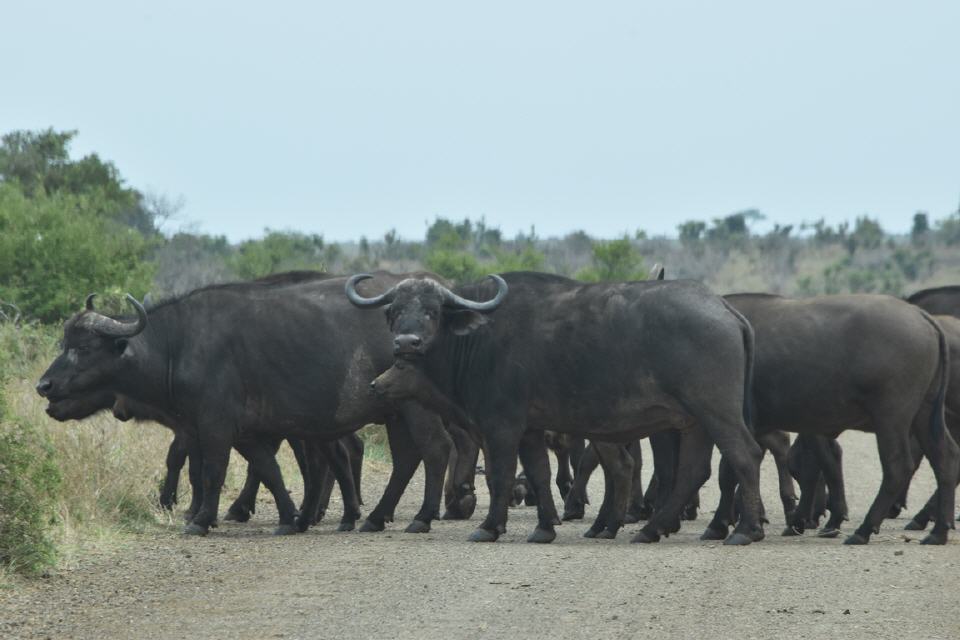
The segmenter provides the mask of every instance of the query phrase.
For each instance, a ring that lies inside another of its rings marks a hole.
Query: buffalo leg
[[[627,446],[627,452],[631,456],[633,463],[633,469],[630,492],[630,498],[624,523],[634,523],[640,521],[644,511],[645,497],[644,497],[641,473],[642,471],[642,450],[639,440],[635,440]]]
[[[794,483],[789,470],[788,458],[790,446],[790,439],[788,433],[778,430],[757,435],[757,442],[765,449],[770,452],[776,465],[778,475],[779,491],[786,522],[790,521],[791,516],[797,505],[797,498]]]
[[[891,519],[899,517],[901,511],[907,507],[907,497],[909,489],[909,482],[908,485],[898,497],[893,504],[887,517]],[[915,435],[911,437],[911,452],[914,463],[914,469],[911,478],[915,475],[921,464],[923,459],[923,455],[918,438]],[[928,524],[930,518],[928,514],[926,518],[922,523],[923,526],[918,528],[921,530]],[[908,524],[908,529],[916,529]],[[918,515],[925,513],[922,509]],[[917,521],[915,516],[914,521]]]
[[[187,459],[187,448],[180,433],[174,432],[174,438],[169,447],[166,459],[166,467],[167,471],[159,498],[160,506],[167,510],[172,510],[173,506],[177,501],[177,492],[181,471]]]
[[[548,543],[553,541],[556,536],[554,527],[559,521],[550,485],[551,475],[548,456],[543,431],[531,430],[524,434],[519,447],[519,455],[528,479],[537,498],[538,526],[526,541],[536,543]]]
[[[245,522],[249,520],[251,514],[255,513],[256,499],[261,480],[252,466],[248,464],[244,484],[239,495],[230,506],[225,517],[227,521]],[[270,443],[273,454],[276,455],[282,440],[272,440]],[[304,487],[308,484],[308,477],[304,474]]]
[[[877,422],[876,435],[882,470],[882,479],[880,489],[860,527],[845,540],[845,544],[867,544],[871,535],[878,531],[883,519],[889,512],[890,507],[908,483],[913,464],[912,458],[909,454],[909,433],[902,430],[895,420],[899,419],[900,424],[912,422],[911,418],[895,415],[888,417],[881,417]]]
[[[452,444],[452,440],[438,417],[412,402],[407,402],[402,409],[402,416],[408,427],[409,432],[423,460],[425,481],[423,502],[420,509],[405,531],[409,533],[421,533],[430,531],[432,521],[440,516],[439,509],[443,494],[444,477]]]
[[[734,520],[734,506],[737,482],[736,475],[730,465],[725,458],[721,457],[718,473],[718,480],[721,496],[713,518],[701,536],[701,540],[721,540],[725,539]]]
[[[711,429],[711,435],[717,446],[736,476],[741,504],[740,517],[733,533],[725,540],[725,544],[745,544],[762,539],[764,535],[760,519],[762,509],[759,488],[759,467],[763,453],[754,438],[741,422],[739,427],[734,423],[720,429],[719,425],[708,421],[704,423]]]
[[[563,500],[568,494],[573,484],[573,479],[570,464],[570,457],[568,449],[564,446],[554,451],[557,459],[557,464],[556,485]]]
[[[594,446],[604,472],[605,482],[605,496],[596,520],[584,536],[608,539],[614,539],[623,524],[630,496],[630,487],[633,477],[633,459],[625,445],[595,441]]]
[[[476,465],[479,454],[479,445],[467,431],[455,425],[446,425],[453,442],[449,459],[447,480],[444,491],[444,502],[446,509],[441,519],[466,519],[472,516],[476,506],[475,485]]]
[[[362,506],[364,503],[362,497],[361,484],[365,446],[363,441],[355,432],[346,436],[341,439],[347,449],[355,486],[357,503]],[[325,504],[320,505],[325,508]]]
[[[188,476],[191,487],[191,502],[184,516],[185,522],[190,522],[201,507],[203,499],[203,458],[199,444],[195,438],[190,437],[186,437],[185,445],[187,449],[188,467]]]
[[[592,441],[584,450],[580,457],[574,478],[574,483],[564,502],[564,513],[562,519],[566,521],[583,519],[585,511],[585,504],[589,503],[587,496],[587,485],[592,474],[599,464],[599,459]]]
[[[934,526],[930,533],[921,543],[925,544],[946,544],[948,532],[953,526],[955,503],[955,493],[960,471],[960,450],[941,422],[940,427],[943,431],[937,436],[931,434],[929,421],[919,420],[914,424],[914,430],[919,440],[921,448],[933,469],[938,488],[930,500],[930,508],[934,510]]]
[[[389,446],[393,463],[389,480],[380,501],[368,515],[359,530],[363,532],[378,532],[384,530],[386,521],[392,521],[396,505],[421,461],[421,457],[405,422],[397,419],[389,419],[386,425]]]
[[[203,491],[202,501],[196,513],[184,529],[184,533],[190,535],[206,535],[210,527],[216,525],[220,495],[225,477],[231,449],[231,442],[217,434],[219,425],[212,425],[207,429],[197,429],[201,436],[199,444],[202,457],[202,467],[201,472]]]
[[[469,538],[472,542],[495,542],[506,530],[508,505],[515,477],[521,434],[516,431],[525,427],[522,417],[508,418],[484,430],[485,459],[487,470],[487,482],[491,493],[489,510],[487,516]]]
[[[842,454],[842,449],[836,439],[823,436],[815,436],[817,461],[823,477],[824,483],[829,492],[827,499],[827,507],[830,512],[830,517],[825,525],[817,534],[821,537],[834,537],[839,534],[842,523],[849,516],[845,496],[845,484],[843,475]],[[815,499],[820,497],[818,492]]]
[[[661,535],[674,531],[684,507],[709,478],[711,470],[710,464],[713,447],[710,436],[702,429],[696,426],[683,431],[680,435],[679,447],[680,451],[678,466],[680,470],[676,475],[676,482],[663,506],[655,512],[649,521],[634,537],[631,541],[646,543],[659,541]],[[660,492],[667,491],[661,479]]]
[[[319,445],[331,468],[340,488],[344,511],[337,531],[352,531],[355,527],[355,523],[360,517],[358,493],[355,483],[349,452],[341,440],[324,442]]]
[[[254,471],[273,496],[278,510],[279,518],[279,525],[275,531],[276,535],[284,535],[296,532],[295,522],[298,512],[286,488],[279,465],[276,460],[274,442],[269,443],[257,442],[246,442],[238,444],[236,448],[247,459]],[[308,489],[313,486],[310,482]]]

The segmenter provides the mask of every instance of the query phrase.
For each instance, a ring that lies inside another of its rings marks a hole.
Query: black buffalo
[[[507,509],[519,453],[534,487],[549,487],[549,469],[541,431],[550,429],[600,440],[626,441],[675,427],[682,430],[679,478],[668,502],[633,539],[639,542],[654,541],[672,528],[685,503],[710,475],[710,453],[714,441],[729,458],[743,487],[743,518],[727,543],[746,544],[763,536],[759,518],[759,450],[744,421],[745,401],[752,358],[752,329],[738,314],[701,284],[687,281],[585,284],[559,277],[533,273],[515,273],[451,290],[430,279],[408,278],[379,296],[359,294],[355,286],[370,275],[352,276],[345,289],[352,303],[362,307],[385,306],[396,362],[374,385],[382,394],[408,395],[431,407],[443,405],[462,411],[483,436],[491,498],[489,515],[470,538],[476,541],[495,541],[505,529]],[[608,492],[598,516],[613,533],[622,525],[629,488]],[[538,526],[530,541],[545,542],[555,538],[551,510],[539,502]]]
[[[926,312],[893,297],[872,295],[830,296],[799,300],[764,294],[727,295],[727,300],[749,320],[756,333],[756,359],[754,393],[754,426],[758,434],[777,429],[831,438],[849,428],[875,433],[884,476],[878,495],[861,525],[845,544],[865,544],[880,525],[894,501],[909,481],[913,463],[908,454],[913,433],[933,466],[940,490],[935,526],[925,543],[945,544],[953,512],[953,492],[960,453],[944,427],[944,405],[948,381],[949,353],[942,330]],[[720,537],[726,533],[735,480],[721,463],[721,504],[705,536]],[[813,495],[802,496],[792,526],[801,529],[809,510],[807,503]],[[846,510],[842,504],[834,512],[839,518]]]
[[[174,417],[195,437],[202,456],[203,502],[185,532],[203,535],[216,520],[221,488],[231,445],[247,457],[278,503],[282,527],[307,528],[310,517],[296,514],[269,445],[281,436],[303,439],[313,448],[334,447],[337,439],[371,422],[387,422],[395,466],[384,495],[363,526],[365,530],[381,530],[422,458],[427,468],[424,504],[407,530],[426,531],[437,514],[450,441],[438,418],[411,403],[394,406],[367,392],[367,381],[390,365],[389,334],[380,323],[355,310],[342,298],[343,279],[209,286],[154,306],[149,313],[131,297],[137,319],[111,319],[89,308],[70,319],[64,328],[64,349],[40,380],[37,391],[49,399],[51,416],[73,418],[84,417],[67,411],[76,399],[111,391]],[[370,288],[374,294],[400,281],[400,277],[380,273]],[[304,499],[304,514],[312,513],[321,496],[312,482]],[[339,469],[337,477],[342,486],[352,484],[349,469]],[[355,502],[344,509],[358,510]]]
[[[960,286],[953,285],[921,290],[909,296],[906,300],[910,303],[920,307],[934,315],[946,315],[960,318]]]

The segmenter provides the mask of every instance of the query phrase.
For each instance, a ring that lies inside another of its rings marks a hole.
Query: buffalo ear
[[[484,315],[471,310],[447,311],[445,321],[450,329],[455,335],[462,336],[467,335],[488,322],[488,318]]]
[[[133,350],[129,343],[129,340],[125,338],[119,338],[114,341],[114,345],[116,352],[121,358],[128,359],[134,356]]]

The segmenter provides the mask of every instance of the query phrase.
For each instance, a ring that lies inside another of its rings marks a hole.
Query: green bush
[[[577,279],[590,282],[645,280],[647,276],[643,271],[643,258],[627,236],[619,239],[605,242],[597,242],[593,244],[592,266],[586,268],[577,273]]]
[[[59,321],[78,309],[85,296],[90,292],[115,293],[130,292],[141,298],[148,291],[154,266],[146,260],[152,243],[139,232],[100,215],[104,203],[97,195],[75,195],[61,191],[50,196],[42,192],[28,198],[16,183],[0,183],[0,300],[16,305],[27,318],[50,322]]]
[[[37,352],[33,349],[46,339],[38,332],[28,329],[23,332],[23,340],[16,339],[21,332],[9,323],[0,325],[0,565],[25,574],[37,573],[55,562],[56,556],[55,533],[57,529],[57,502],[61,480],[51,443],[39,432],[27,424],[14,421],[10,415],[3,392],[5,378],[9,375],[22,372],[24,364]]]

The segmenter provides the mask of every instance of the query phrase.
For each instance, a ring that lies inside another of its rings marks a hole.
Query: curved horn
[[[488,277],[494,280],[498,286],[498,290],[494,298],[488,301],[482,302],[478,302],[465,299],[444,288],[445,306],[459,308],[467,309],[483,313],[491,312],[498,308],[503,301],[508,291],[508,284],[498,275],[489,273]]]
[[[92,293],[87,296],[85,302],[85,306],[86,310],[90,311],[94,311],[94,300],[97,295],[96,293]]]
[[[383,294],[369,298],[360,295],[356,290],[356,284],[362,281],[373,278],[371,274],[364,274],[356,274],[350,277],[345,284],[345,293],[351,303],[358,307],[365,308],[382,306],[388,304],[392,301],[394,293],[394,287]]]
[[[87,313],[82,320],[83,326],[100,335],[114,338],[131,337],[141,333],[147,326],[147,315],[144,307],[128,292],[125,299],[136,309],[137,317],[136,322],[122,322],[103,315],[94,310],[92,301],[95,294],[88,296],[86,303]]]
[[[663,280],[664,278],[665,271],[660,263],[655,263],[648,276],[648,280]]]

